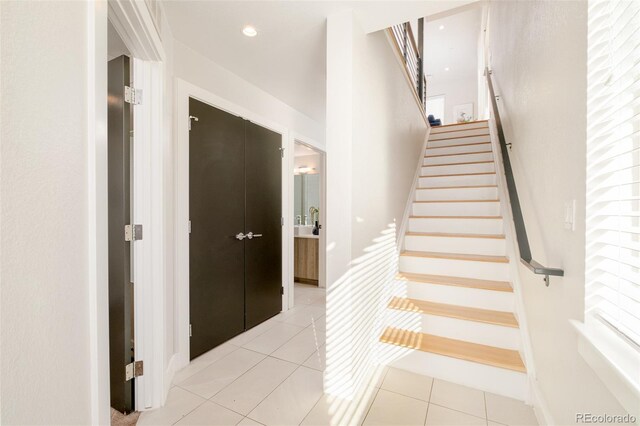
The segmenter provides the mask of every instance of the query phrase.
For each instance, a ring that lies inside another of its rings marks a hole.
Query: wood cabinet
[[[319,238],[314,238],[294,237],[294,281],[301,283],[318,285],[319,261]]]

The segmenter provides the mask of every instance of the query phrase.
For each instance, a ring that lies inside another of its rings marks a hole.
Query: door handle
[[[264,236],[261,234],[255,234],[252,232],[250,232],[245,236],[249,239],[258,238]]]
[[[241,232],[241,233],[236,234],[235,237],[236,239],[241,240],[242,240],[247,237],[250,238],[248,234],[246,235]]]

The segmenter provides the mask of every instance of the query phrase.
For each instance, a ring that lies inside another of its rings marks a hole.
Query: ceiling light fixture
[[[248,25],[244,27],[242,31],[244,35],[250,37],[255,37],[257,34],[257,30],[252,26]]]
[[[446,27],[444,25],[440,25],[439,28],[439,30],[442,30]]]
[[[447,67],[443,70],[448,71],[451,69],[448,67]]]

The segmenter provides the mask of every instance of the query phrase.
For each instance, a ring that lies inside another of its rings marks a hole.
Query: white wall
[[[321,144],[324,142],[324,127],[268,93],[249,83],[230,71],[222,67],[178,41],[174,39],[174,77],[182,79],[229,101],[245,108],[267,119],[271,120]]]
[[[584,298],[586,125],[587,1],[570,2],[491,2],[490,7],[489,45],[496,93],[501,95],[499,106],[504,123],[507,141],[513,143],[511,157],[525,220],[534,258],[543,264],[565,268],[565,278],[552,277],[550,287],[545,287],[541,277],[520,266],[520,275],[536,370],[538,398],[535,402],[538,414],[549,413],[548,424],[575,424],[577,412],[617,414],[624,411],[578,353],[576,333],[567,321],[583,318]],[[564,202],[576,199],[576,231],[564,229]]]
[[[456,123],[456,118],[453,110],[455,106],[469,103],[473,103],[474,107],[474,120],[478,115],[478,104],[477,100],[478,94],[478,83],[477,76],[474,74],[468,77],[455,80],[433,81],[427,86],[428,96],[435,96],[442,95],[445,99],[445,113],[442,124],[447,124]]]
[[[427,128],[402,69],[394,54],[384,32],[366,34],[349,11],[329,16],[327,27],[327,223],[327,370],[325,374],[325,388],[330,393],[350,397],[354,396],[367,381],[371,366],[378,361],[376,349],[381,330],[382,313],[386,304],[386,285],[397,270],[396,230],[400,225]]]
[[[1,72],[1,192],[2,206],[0,275],[2,283],[0,298],[1,347],[0,396],[2,403],[0,424],[90,424],[92,402],[89,321],[89,271],[87,223],[88,212],[87,161],[87,72],[88,50],[87,23],[89,2],[0,2]]]

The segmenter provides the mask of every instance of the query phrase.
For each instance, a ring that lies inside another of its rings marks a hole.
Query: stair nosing
[[[477,188],[481,188],[496,187],[496,189],[498,185],[473,185],[471,186],[461,186],[439,187],[416,187],[416,190],[429,190],[448,189],[460,189]]]
[[[474,121],[462,123],[456,123],[446,124],[438,126],[433,126],[431,127],[432,131],[435,129],[440,129],[466,125],[478,123],[488,123],[489,120],[476,120]],[[447,133],[445,132],[434,132],[437,133]],[[478,127],[481,128],[483,127]]]
[[[406,297],[393,297],[387,306],[388,308],[397,310],[417,312],[423,314],[450,318],[512,328],[519,328],[519,324],[512,312],[492,310],[472,307],[448,304]],[[510,321],[501,321],[482,318],[483,315],[490,316],[508,316]],[[414,309],[407,309],[396,304],[403,301],[413,303],[418,310]],[[435,310],[429,311],[429,307],[424,305],[436,305],[434,307],[439,307],[441,311]],[[460,312],[455,312],[456,309],[460,309],[467,311],[467,315]],[[469,314],[477,314],[475,317]]]
[[[475,199],[473,200],[437,200],[413,201],[413,203],[471,203],[490,202],[494,203],[496,202],[500,202],[500,200],[498,199],[493,199],[481,200]]]
[[[424,158],[435,158],[453,156],[470,155],[477,154],[481,154],[492,153],[494,152],[490,150],[491,151],[466,152],[462,153],[445,154],[433,155],[428,156],[426,155],[422,157]]]
[[[400,256],[416,257],[421,258],[440,259],[476,262],[508,264],[510,259],[506,256],[484,255],[478,254],[463,254],[459,253],[437,252],[410,250],[405,250],[400,253]]]
[[[443,149],[456,147],[471,146],[480,145],[491,144],[490,140],[489,142],[476,142],[464,144],[450,145],[448,145],[440,147],[431,147],[427,146],[425,150],[434,149]]]
[[[396,275],[396,279],[410,281],[427,285],[443,285],[447,286],[468,288],[480,290],[504,292],[505,293],[514,293],[511,283],[507,281],[489,280],[473,278],[440,275],[422,274],[404,272],[400,272]]]
[[[496,174],[495,170],[494,172],[488,172],[468,173],[455,174],[435,175],[420,175],[419,178],[443,177],[468,176],[485,175]]]
[[[505,234],[474,234],[452,233],[440,233],[418,232],[409,231],[404,234],[407,236],[418,236],[431,237],[454,238],[473,238],[496,239],[505,239]]]
[[[455,219],[503,219],[503,217],[501,216],[454,216],[442,215],[430,216],[414,215],[410,215],[409,218],[445,218],[450,219],[448,218]]]
[[[436,167],[443,166],[462,165],[477,164],[481,164],[494,163],[493,159],[490,161],[482,161],[472,162],[454,163],[438,164],[428,165],[424,165],[424,164],[420,167]]]
[[[391,327],[386,327],[379,339],[383,343],[399,346],[447,357],[509,370],[519,373],[526,374],[526,368],[521,356],[517,350],[507,349],[439,336]],[[490,359],[490,357],[477,355],[477,351],[487,351],[487,349],[495,353],[499,353],[508,358],[514,358],[511,362]],[[453,346],[463,347],[465,350],[439,350],[433,347],[428,348],[428,341],[434,342],[447,343]],[[405,337],[403,342],[393,336],[393,334],[402,333]],[[410,340],[411,344],[406,344],[406,340]]]
[[[431,139],[431,136],[435,136],[441,134],[450,133],[454,133],[452,132],[439,132],[441,133],[437,133],[430,135],[428,142],[434,142],[448,140],[462,139],[465,138],[491,136],[490,134],[486,134],[470,135],[460,136],[445,138]],[[460,132],[478,130],[483,128],[477,128],[475,129],[457,130]]]

